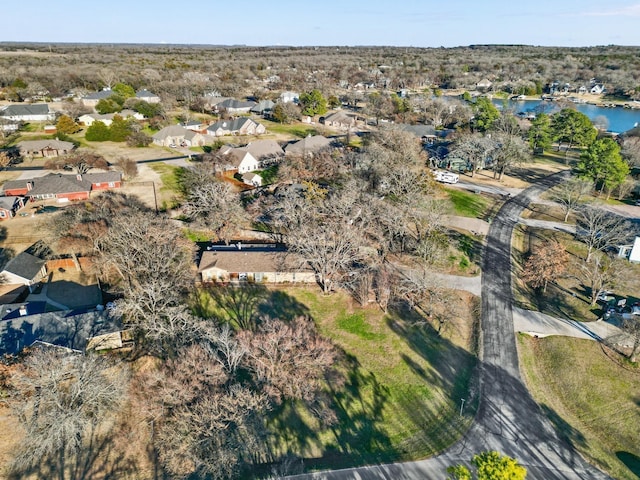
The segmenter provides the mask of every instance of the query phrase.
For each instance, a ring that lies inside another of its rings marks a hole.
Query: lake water
[[[640,123],[640,109],[631,109],[620,107],[604,107],[587,104],[575,104],[576,109],[586,115],[593,121],[600,117],[605,117],[608,123],[606,129],[611,132],[622,133],[632,128]],[[546,113],[553,113],[560,108],[554,101],[532,100],[500,100],[494,99],[493,102],[500,108],[504,108],[506,102],[506,107],[514,111],[514,113],[523,112],[535,112],[542,111]]]

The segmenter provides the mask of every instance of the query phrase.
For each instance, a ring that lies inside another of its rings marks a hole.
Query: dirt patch
[[[56,269],[51,272],[47,290],[47,296],[52,300],[67,306],[72,309],[81,307],[94,306],[102,303],[102,296],[95,275],[90,274],[72,269]]]
[[[28,206],[20,210],[15,217],[4,221],[0,223],[0,246],[5,249],[11,251],[12,257],[24,250],[37,241],[42,239],[46,241],[48,238],[46,224],[52,213],[36,214],[36,208],[35,204],[29,204]]]

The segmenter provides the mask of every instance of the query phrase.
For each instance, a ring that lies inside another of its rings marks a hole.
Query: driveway
[[[356,479],[440,479],[445,477],[446,466],[468,461],[477,453],[488,450],[495,450],[515,458],[528,469],[528,480],[604,479],[608,477],[584,461],[571,446],[560,439],[551,424],[527,390],[520,377],[514,330],[511,282],[511,239],[514,227],[523,210],[536,195],[567,178],[563,173],[548,177],[505,203],[492,222],[483,259],[480,394],[480,404],[475,423],[464,438],[440,456],[422,461],[350,469],[297,476],[291,478]]]

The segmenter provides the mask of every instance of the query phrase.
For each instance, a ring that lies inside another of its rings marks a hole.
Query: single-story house
[[[247,172],[242,175],[243,184],[244,183],[251,186],[258,187],[262,186],[262,177],[259,175],[255,173],[251,172]]]
[[[151,92],[145,89],[143,89],[136,92],[136,98],[152,104],[160,103],[161,101],[160,97],[158,95]]]
[[[32,292],[33,285],[41,281],[47,274],[46,265],[46,261],[28,252],[28,250],[22,252],[8,262],[0,274],[0,278],[4,284],[17,285],[27,285]]]
[[[342,111],[338,111],[326,116],[320,118],[320,122],[327,126],[335,128],[344,129],[352,128],[356,123],[356,119],[352,116]]]
[[[331,147],[331,140],[321,135],[316,135],[314,136],[309,136],[303,139],[285,146],[284,150],[286,155],[291,156],[312,156]]]
[[[286,91],[281,93],[279,97],[279,101],[283,103],[298,103],[299,101],[299,93],[290,91]]]
[[[0,108],[0,118],[21,122],[50,122],[55,120],[55,113],[50,111],[48,104],[45,103],[41,104],[13,104]]]
[[[208,134],[214,136],[237,135],[260,135],[266,132],[264,125],[258,123],[247,117],[243,117],[230,120],[221,120],[209,126],[207,129]]]
[[[89,173],[82,175],[73,175],[53,173],[40,177],[8,181],[1,187],[5,195],[14,196],[24,196],[33,200],[38,200],[55,198],[62,202],[72,200],[83,200],[88,199],[91,191],[121,187],[122,172],[109,171],[105,172]]]
[[[590,93],[595,94],[601,94],[605,92],[605,86],[602,84],[596,84],[591,87]]]
[[[275,105],[274,101],[268,100],[263,100],[254,105],[250,110],[250,112],[260,115],[267,113],[272,111]]]
[[[271,160],[276,160],[284,155],[284,151],[280,145],[274,140],[266,139],[264,140],[257,140],[249,143],[244,148],[252,154],[257,159],[264,162]]]
[[[0,220],[8,219],[13,217],[17,211],[24,207],[24,198],[19,196],[2,196],[0,199]]]
[[[87,107],[94,107],[98,104],[100,100],[107,99],[116,93],[109,88],[106,88],[101,91],[91,93],[83,97],[82,100],[83,105]]]
[[[0,354],[16,354],[24,348],[36,344],[60,347],[77,351],[83,351],[91,338],[117,329],[116,325],[112,322],[104,311],[79,311],[71,310],[51,312],[45,312],[46,302],[24,302],[16,304],[0,305]]]
[[[238,243],[227,246],[210,246],[211,250],[204,251],[200,260],[198,270],[203,282],[298,283],[316,283],[316,275],[310,268],[298,267],[288,258],[286,248],[276,244],[252,244],[246,245]]]
[[[227,99],[215,105],[215,110],[220,111],[224,110],[230,113],[234,114],[249,113],[251,109],[256,105],[256,102],[250,101],[244,101],[238,100],[231,98]]]
[[[195,131],[187,129],[180,125],[170,125],[172,126],[165,127],[152,136],[153,143],[160,146],[203,146],[206,142],[205,136]]]
[[[426,125],[418,124],[416,125],[402,124],[397,125],[403,130],[412,134],[419,138],[422,143],[434,143],[438,137],[437,132],[434,126],[430,125]]]
[[[185,128],[185,129],[200,133],[202,133],[206,131],[207,125],[206,125],[199,121],[195,120],[193,121],[189,121],[181,124],[179,125]]]
[[[120,112],[115,113],[103,114],[85,114],[78,117],[78,121],[87,127],[92,125],[94,122],[99,121],[103,122],[106,126],[110,126],[112,124],[114,116],[118,115],[124,119],[133,118],[137,120],[143,120],[144,116],[141,114],[132,110],[125,109]]]
[[[640,237],[636,236],[632,245],[622,245],[618,246],[618,257],[623,258],[627,258],[630,262],[635,263],[640,263]]]
[[[69,142],[52,139],[46,139],[44,140],[28,140],[22,141],[17,144],[21,157],[29,156],[34,157],[38,156],[45,157],[56,157],[70,153],[75,148],[73,143]]]
[[[19,125],[16,121],[10,120],[0,116],[0,130],[6,133],[10,133],[15,132],[19,129]]]

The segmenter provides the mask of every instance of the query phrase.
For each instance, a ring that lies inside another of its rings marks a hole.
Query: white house
[[[147,89],[143,89],[136,92],[136,98],[140,100],[147,101],[145,102],[154,104],[156,103],[160,103],[161,100],[159,96],[154,93],[150,92]]]
[[[224,154],[227,159],[228,157],[228,169],[233,170],[237,170],[237,172],[241,174],[249,172],[252,172],[261,168],[261,162],[252,155],[245,147],[241,148],[234,148],[230,149]]]
[[[50,122],[55,120],[55,113],[50,111],[48,104],[13,104],[0,108],[0,118],[7,120],[11,120],[21,122]]]
[[[8,262],[4,269],[0,274],[0,277],[5,284],[18,284],[27,285],[31,292],[34,285],[47,276],[46,265],[46,261],[35,256],[25,251],[23,251]]]
[[[243,184],[244,183],[251,186],[258,187],[262,186],[262,177],[259,175],[255,173],[251,172],[247,172],[242,175]]]
[[[299,93],[290,91],[286,91],[281,93],[279,97],[279,101],[283,103],[298,103],[299,101]]]
[[[640,237],[635,237],[633,245],[624,245],[618,246],[618,256],[622,258],[628,258],[629,261],[635,263],[640,263]]]

